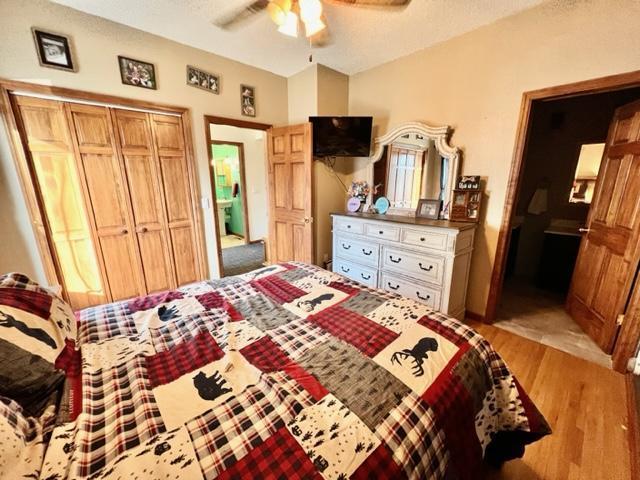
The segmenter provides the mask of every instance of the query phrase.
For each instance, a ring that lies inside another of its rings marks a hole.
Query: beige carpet
[[[581,329],[564,310],[564,296],[559,295],[539,289],[523,281],[515,279],[510,279],[505,281],[503,292],[498,311],[497,321],[494,326],[584,359],[611,369],[611,357],[603,352]]]

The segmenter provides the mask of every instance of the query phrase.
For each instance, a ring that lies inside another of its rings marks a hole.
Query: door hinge
[[[616,324],[619,326],[621,326],[623,323],[625,315],[623,314],[619,314],[616,319]]]

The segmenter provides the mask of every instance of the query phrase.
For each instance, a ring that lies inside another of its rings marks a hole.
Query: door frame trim
[[[197,176],[197,165],[193,147],[194,143],[191,125],[191,110],[187,108],[159,103],[67,88],[43,85],[0,78],[0,114],[3,118],[13,160],[19,179],[46,277],[48,283],[62,285],[59,267],[56,262],[53,248],[48,233],[48,228],[45,228],[45,239],[41,238],[41,233],[36,230],[39,223],[46,225],[46,217],[37,192],[26,150],[11,100],[12,95],[24,92],[36,95],[57,97],[59,101],[75,101],[106,105],[115,108],[125,108],[138,109],[179,116],[182,121],[182,128],[185,141],[185,151],[191,200],[196,248],[196,262],[198,270],[198,276],[202,279],[209,278],[209,274],[204,247],[204,226],[199,206],[200,188]]]
[[[220,277],[224,277],[224,267],[222,257],[222,249],[220,243],[220,237],[218,213],[216,206],[217,204],[217,197],[215,189],[215,185],[211,176],[211,169],[213,158],[211,147],[215,142],[212,138],[211,133],[211,125],[220,125],[233,126],[248,129],[266,131],[273,127],[272,125],[231,118],[208,115],[204,115],[205,136],[207,143],[207,152],[209,161],[208,166],[208,172],[211,183],[212,199],[212,208],[214,212],[214,230],[216,238],[216,247],[219,273]],[[244,194],[245,220],[245,229],[247,234],[245,239],[249,239],[248,220],[248,214],[246,200],[246,185],[243,189]],[[269,239],[264,239],[265,247],[265,260],[269,262],[269,252],[268,243]],[[244,159],[244,153],[242,148],[242,160],[241,165],[243,165]],[[233,144],[236,142],[222,142],[220,143]],[[241,175],[242,179],[244,182],[244,175]],[[267,192],[269,195],[268,188],[267,184]]]
[[[534,101],[554,100],[589,94],[601,93],[629,88],[640,87],[640,70],[524,92],[522,97],[514,148],[505,198],[502,218],[499,233],[484,318],[485,323],[493,323],[496,317],[498,302],[501,296],[510,238],[511,220],[522,178],[532,106]],[[634,355],[640,336],[640,286],[637,282],[632,289],[632,296],[627,309],[630,318],[626,318],[615,345],[612,357],[614,370],[625,372],[627,360]]]

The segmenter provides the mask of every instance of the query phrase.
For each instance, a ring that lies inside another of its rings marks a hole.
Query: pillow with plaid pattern
[[[59,297],[21,274],[11,273],[0,276],[0,396],[8,397],[18,403],[28,416],[39,417],[47,406],[53,402],[57,402],[65,376],[64,372],[68,362],[75,356],[69,353],[75,351],[76,321],[70,306]]]

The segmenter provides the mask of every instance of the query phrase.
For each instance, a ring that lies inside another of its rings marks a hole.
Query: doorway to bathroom
[[[263,125],[214,117],[205,117],[206,122],[210,160],[209,171],[213,200],[213,206],[220,270],[220,276],[240,275],[263,266],[266,262],[265,245],[268,229],[268,216],[266,196],[266,133]]]

